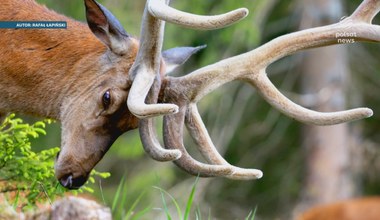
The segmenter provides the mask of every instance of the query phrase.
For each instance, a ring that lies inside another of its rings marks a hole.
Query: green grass
[[[257,207],[257,205],[254,210],[249,213],[249,215],[244,219],[247,220],[254,220],[256,215]]]
[[[178,201],[171,195],[166,191],[159,187],[153,187],[160,191],[163,205],[164,206],[164,210],[168,220],[172,220],[172,217],[167,206],[166,200],[165,199],[165,195],[170,198],[171,201],[175,207],[179,218],[178,219],[184,220],[188,220],[190,215],[193,204],[197,184],[198,184],[199,177],[197,177],[195,182],[192,187],[185,206],[185,211],[183,215]],[[200,215],[200,212],[198,208],[198,214],[195,215]]]
[[[127,189],[126,176],[124,175],[119,184],[112,203],[111,210],[113,214],[113,219],[124,220],[130,220],[141,219],[144,215],[150,211],[151,211],[151,207],[147,207],[139,211],[135,211],[141,200],[145,194],[145,190],[134,200],[133,204],[129,207],[126,206],[126,202],[128,198],[127,193]]]
[[[160,187],[154,186],[153,188],[159,191],[161,199],[162,207],[158,209],[164,212],[167,220],[190,220],[188,219],[202,220],[202,213],[198,205],[194,205],[194,199],[199,178],[197,177],[191,188],[185,204],[181,205],[179,201],[172,195],[168,192]],[[111,208],[113,215],[113,219],[122,220],[132,220],[147,219],[143,217],[152,211],[157,209],[153,208],[150,206],[140,209],[139,208],[140,203],[145,194],[145,191],[141,193],[138,197],[131,200],[134,201],[128,208],[126,205],[126,201],[132,199],[127,196],[127,185],[125,176],[124,176],[118,186],[113,199]],[[247,217],[243,218],[246,220],[254,220],[256,215],[257,207],[249,213]],[[211,211],[210,209],[205,219],[212,219],[211,215]],[[169,206],[174,206],[176,213],[171,213]],[[192,219],[190,216],[192,213],[194,216]]]

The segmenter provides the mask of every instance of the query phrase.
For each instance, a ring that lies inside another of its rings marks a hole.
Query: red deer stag
[[[186,13],[169,7],[169,0],[148,0],[145,8],[139,41],[128,35],[113,15],[105,8],[93,0],[85,0],[88,26],[64,17],[36,4],[31,0],[4,0],[0,7],[0,20],[62,20],[68,22],[68,30],[19,30],[9,29],[0,31],[0,89],[0,116],[10,112],[20,112],[58,119],[62,124],[62,139],[61,150],[55,165],[56,175],[62,185],[68,188],[78,188],[86,181],[88,174],[106,152],[116,138],[124,132],[139,127],[140,135],[145,151],[153,158],[160,161],[172,161],[189,173],[202,176],[219,176],[235,179],[254,179],[262,177],[262,171],[254,169],[244,169],[230,165],[217,151],[211,140],[198,112],[196,103],[211,91],[228,82],[238,80],[250,83],[268,103],[285,114],[299,121],[319,125],[330,125],[370,117],[372,113],[371,109],[363,108],[331,113],[322,113],[306,109],[292,102],[279,92],[266,76],[266,69],[270,64],[283,57],[305,49],[330,45],[339,43],[337,33],[355,32],[354,41],[380,42],[380,26],[370,24],[380,9],[380,0],[364,0],[353,14],[336,24],[301,31],[281,36],[247,53],[226,59],[202,68],[182,77],[170,77],[165,74],[201,48],[175,48],[161,53],[164,35],[164,21],[190,28],[207,30],[225,27],[247,16],[248,9],[239,9],[225,14],[213,16],[203,16]],[[195,160],[187,152],[183,143],[183,127],[184,123],[199,147],[201,153],[210,164],[206,164]],[[153,124],[153,117],[164,115],[164,147],[159,143]]]

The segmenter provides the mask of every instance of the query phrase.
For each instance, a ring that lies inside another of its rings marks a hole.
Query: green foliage
[[[252,211],[251,211],[247,217],[246,216],[245,220],[254,220],[256,215],[257,207]]]
[[[168,220],[171,220],[172,218],[168,208],[167,203],[165,199],[165,195],[167,195],[170,199],[175,207],[176,208],[179,219],[184,220],[188,220],[190,215],[191,209],[193,205],[194,198],[196,190],[196,187],[198,183],[199,177],[197,177],[196,180],[191,189],[191,191],[187,200],[185,211],[183,215],[178,201],[171,195],[166,191],[163,189],[159,187],[154,187],[160,191],[162,200],[164,206],[164,210]],[[197,219],[200,218],[200,213],[196,212]]]
[[[54,178],[54,157],[59,152],[59,148],[54,148],[37,153],[33,152],[30,143],[29,138],[38,138],[41,134],[45,136],[45,123],[50,123],[50,121],[39,121],[32,125],[24,124],[22,120],[18,118],[13,114],[6,118],[0,128],[0,152],[2,152],[0,159],[0,170],[1,192],[16,192],[17,196],[21,192],[26,192],[22,196],[26,198],[26,201],[15,201],[21,203],[25,202],[27,206],[33,205],[37,202],[49,198],[54,198],[55,195],[61,195],[65,190],[57,184]]]
[[[113,218],[116,219],[130,220],[135,219],[139,219],[151,210],[151,207],[149,206],[142,210],[138,211],[135,210],[138,205],[145,194],[144,190],[134,201],[130,207],[126,206],[126,200],[131,198],[127,195],[127,189],[126,175],[124,175],[120,182],[116,192],[113,199],[111,209],[113,214]]]
[[[150,205],[143,209],[136,212],[136,208],[145,194],[145,190],[140,194],[130,207],[126,207],[125,203],[126,199],[131,200],[131,198],[128,198],[126,177],[125,174],[120,183],[114,196],[114,199],[112,203],[112,211],[114,219],[122,219],[126,220],[137,219],[142,219],[142,217],[148,213],[153,210]],[[178,215],[178,219],[184,220],[190,219],[190,215],[193,204],[196,188],[199,178],[197,178],[191,189],[187,202],[185,206],[185,211],[183,215],[182,210],[180,204],[171,194],[160,187],[153,187],[160,191],[163,207],[163,209],[159,209],[164,211],[167,219],[169,220],[173,219],[177,219],[172,217],[168,207],[169,204],[166,201],[165,197],[169,197],[172,204],[175,208]],[[197,209],[195,215],[198,217],[195,219],[201,219],[201,215],[199,209]]]
[[[188,199],[186,207],[186,210],[184,215],[184,219],[188,219],[190,214],[191,209],[193,204],[196,188],[196,187],[198,183],[199,178],[198,176],[195,182],[192,187],[191,192]]]
[[[166,191],[161,188],[157,187],[154,187],[160,191],[165,213],[168,220],[174,219],[178,218],[172,218],[167,203],[165,199],[165,194],[169,197],[176,209],[179,217],[180,218],[177,219],[186,220],[192,219],[190,217],[191,211],[194,207],[194,198],[196,190],[197,185],[199,180],[199,176],[197,178],[191,189],[190,194],[189,194],[185,208],[186,208],[184,213],[182,216],[182,212],[178,201],[171,195]],[[245,219],[246,220],[254,220],[256,215],[257,207],[252,211],[251,211]],[[200,220],[202,219],[202,215],[198,205],[197,208],[194,213],[195,217],[196,220]],[[208,219],[211,219],[211,215],[209,212],[208,217]]]
[[[21,118],[16,118],[14,114],[10,114],[0,126],[0,192],[5,194],[9,200],[13,201],[14,206],[20,206],[23,208],[32,208],[39,202],[51,201],[58,196],[62,196],[66,189],[61,186],[56,179],[54,173],[54,159],[59,150],[57,147],[46,150],[43,150],[38,153],[34,152],[31,147],[30,138],[37,138],[41,135],[46,135],[45,129],[46,123],[51,124],[51,120],[38,121],[31,125],[24,123]],[[107,178],[111,174],[93,171],[88,182],[93,183],[95,182],[94,176],[98,176],[102,178]],[[93,192],[91,187],[86,186],[81,188],[81,191]]]

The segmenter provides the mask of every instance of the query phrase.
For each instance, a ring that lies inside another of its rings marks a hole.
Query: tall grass
[[[145,195],[145,191],[141,193],[138,197],[131,200],[134,200],[133,204],[128,207],[126,205],[126,201],[132,199],[127,197],[127,185],[125,175],[119,184],[117,189],[115,193],[111,208],[113,215],[113,219],[118,220],[133,220],[146,219],[146,215],[155,210],[159,210],[163,212],[167,220],[188,220],[193,219],[198,220],[202,220],[202,213],[198,205],[194,205],[194,199],[199,178],[197,177],[190,190],[186,203],[182,207],[178,200],[172,195],[168,192],[160,187],[154,185],[153,188],[159,191],[161,199],[162,204],[162,208],[155,208],[151,205],[143,208],[138,209],[140,202]],[[249,213],[245,220],[254,220],[256,215],[257,207]],[[210,209],[205,219],[212,220],[211,213]],[[174,206],[175,213],[169,209],[169,206]],[[192,214],[195,217],[191,217]]]
[[[196,190],[197,182],[198,184],[199,177],[197,177],[196,180],[191,189],[191,191],[188,197],[187,202],[185,206],[185,211],[183,215],[179,204],[177,200],[165,190],[159,187],[153,187],[159,190],[161,194],[162,202],[164,206],[164,210],[168,220],[174,219],[172,218],[166,203],[165,196],[169,197],[176,209],[178,217],[180,217],[178,219],[184,220],[188,220],[190,215],[191,210],[193,205],[194,198]],[[200,215],[200,210],[199,213]]]
[[[113,219],[120,220],[133,220],[140,219],[147,213],[151,210],[151,207],[146,207],[143,209],[139,211],[135,211],[138,205],[145,194],[145,190],[135,199],[134,200],[133,204],[129,207],[126,206],[126,202],[128,198],[127,193],[127,189],[126,176],[124,175],[119,184],[113,200],[111,208],[113,215]]]

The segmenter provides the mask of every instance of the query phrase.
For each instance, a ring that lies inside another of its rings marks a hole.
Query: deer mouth
[[[72,190],[78,189],[86,183],[89,177],[89,172],[85,171],[85,169],[81,166],[74,166],[73,168],[73,164],[79,164],[77,163],[73,163],[73,160],[58,161],[59,155],[58,153],[55,165],[55,171],[56,177],[59,183],[64,187],[68,189]],[[67,164],[71,164],[71,166],[69,165]]]
[[[59,179],[59,183],[64,187],[68,189],[73,190],[78,189],[86,183],[88,179],[88,175],[84,176],[81,176],[75,177],[71,174],[66,174],[68,175],[65,175]]]

